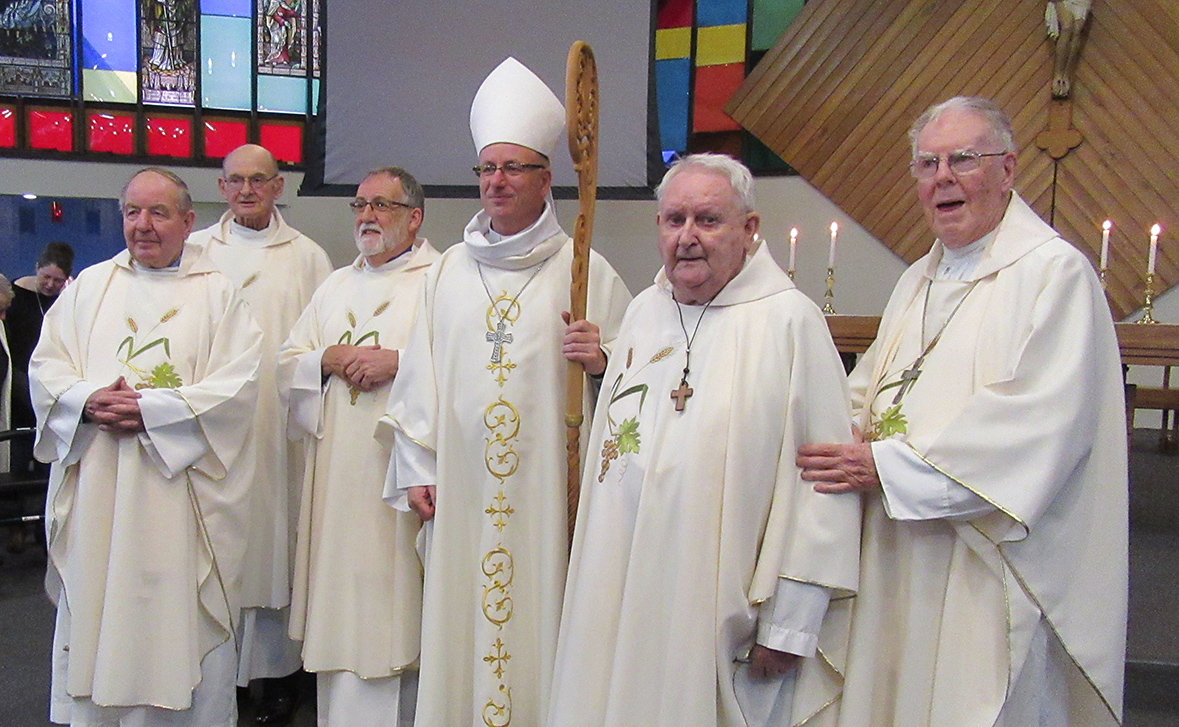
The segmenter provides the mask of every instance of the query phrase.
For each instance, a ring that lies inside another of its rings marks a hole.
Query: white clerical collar
[[[565,236],[554,212],[554,203],[550,192],[546,197],[545,207],[540,216],[533,224],[515,235],[502,236],[492,230],[490,216],[482,210],[474,216],[465,229],[463,238],[469,253],[479,262],[493,267],[516,270],[527,268],[539,264],[556,252],[565,243]]]
[[[943,246],[942,255],[936,269],[934,279],[939,280],[965,280],[973,273],[988,246],[996,238],[998,231],[997,227],[981,238],[961,248],[951,249]]]
[[[144,266],[140,264],[132,258],[131,263],[132,269],[149,275],[163,277],[175,276],[179,273],[182,255],[176,259],[172,265],[162,268],[153,268]]]
[[[272,214],[267,226],[259,231],[242,225],[232,218],[229,221],[229,234],[235,242],[244,246],[260,248],[266,246],[271,236],[277,228],[277,224],[274,213]]]
[[[404,267],[408,264],[413,252],[417,250],[421,244],[420,238],[410,246],[393,258],[378,266],[372,266],[365,257],[361,256],[359,262],[359,269],[363,272],[369,272],[379,274],[392,272]]]

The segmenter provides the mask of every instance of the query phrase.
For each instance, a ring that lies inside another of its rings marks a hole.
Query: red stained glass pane
[[[162,117],[148,117],[146,125],[147,131],[147,154],[155,156],[192,157],[191,128],[191,120],[184,118]]]
[[[744,63],[726,64],[727,65],[701,66],[696,69],[693,117],[693,131],[703,132],[737,130],[742,128],[722,110],[724,106],[744,80]]]
[[[88,115],[88,146],[91,151],[100,152],[107,152],[128,155],[134,153],[134,119],[132,115],[103,112],[93,112]]]
[[[302,159],[302,129],[301,125],[283,124],[270,124],[262,123],[260,127],[260,144],[267,149],[281,162],[294,163],[300,163]]]
[[[64,151],[73,151],[73,130],[72,126],[73,116],[72,112],[41,109],[29,110],[28,118],[29,144],[31,148]]]
[[[207,118],[203,121],[204,127],[204,136],[205,156],[209,158],[224,158],[234,149],[246,143],[248,128],[246,121]]]
[[[9,107],[0,107],[0,147],[7,148],[11,148],[15,147],[15,113],[13,108]]]
[[[694,0],[660,0],[657,12],[657,29],[663,29],[685,27],[691,27],[693,22],[693,16]]]

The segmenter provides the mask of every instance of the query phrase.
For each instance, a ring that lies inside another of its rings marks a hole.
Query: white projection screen
[[[602,197],[626,197],[649,193],[653,175],[661,174],[651,89],[653,0],[610,0],[604,3],[581,0],[328,0],[325,4],[327,42],[325,96],[320,98],[325,140],[321,180],[316,168],[321,160],[311,159],[302,194],[350,194],[369,168],[393,164],[411,171],[433,196],[477,196],[477,185],[470,169],[477,160],[468,125],[470,103],[482,79],[507,56],[513,56],[536,72],[563,101],[566,56],[573,41],[586,40],[594,50],[600,83],[599,188]],[[555,194],[577,184],[565,144],[561,145],[553,162]]]

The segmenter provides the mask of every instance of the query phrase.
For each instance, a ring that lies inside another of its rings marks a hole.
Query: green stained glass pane
[[[140,73],[144,102],[170,105],[193,106],[197,63],[196,51],[198,6],[192,0],[140,0]]]
[[[766,50],[772,47],[801,10],[806,0],[754,0],[752,37],[751,44],[751,50]]]
[[[203,15],[201,19],[202,79],[201,87],[202,106],[206,108],[251,110],[251,18],[228,17]]]
[[[305,114],[307,107],[307,86],[308,80],[304,78],[260,75],[257,77],[258,89],[258,98],[257,107],[259,111],[284,113]]]
[[[137,77],[135,73],[130,71],[100,70],[85,68],[82,71],[82,77],[85,100],[90,101],[121,103],[135,103],[137,99]]]
[[[73,90],[72,59],[73,26],[68,0],[42,0],[38,2],[0,2],[0,93],[17,94],[25,96],[70,96]]]

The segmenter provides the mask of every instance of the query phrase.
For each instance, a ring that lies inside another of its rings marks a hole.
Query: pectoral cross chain
[[[494,343],[490,361],[495,365],[501,362],[503,344],[512,343],[513,339],[512,334],[506,332],[506,322],[501,318],[494,332],[488,331],[485,337],[486,341]]]
[[[920,356],[914,362],[911,367],[902,372],[900,378],[900,385],[892,403],[894,405],[899,405],[903,397],[916,381],[922,372],[920,368],[923,363],[924,356]]]

